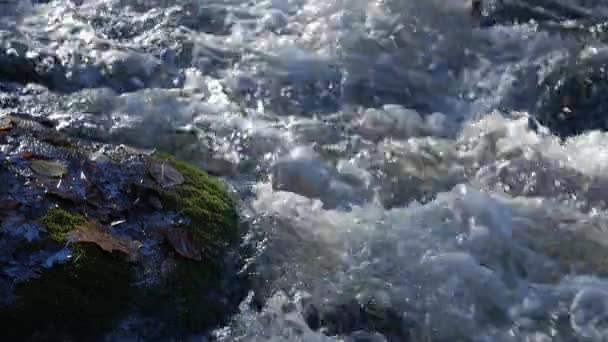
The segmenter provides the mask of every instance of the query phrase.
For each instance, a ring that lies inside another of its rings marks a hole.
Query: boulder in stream
[[[110,333],[117,338],[168,339],[204,332],[218,325],[236,309],[241,299],[237,281],[229,282],[228,251],[239,239],[239,221],[234,200],[221,183],[196,167],[163,153],[70,138],[55,130],[53,123],[25,115],[10,114],[0,117],[0,256],[1,325],[6,340],[99,340]]]

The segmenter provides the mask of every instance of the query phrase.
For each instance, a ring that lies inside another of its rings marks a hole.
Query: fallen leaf
[[[30,159],[34,158],[34,154],[30,152],[24,152],[20,154],[21,157],[25,159],[32,160]]]
[[[50,128],[27,117],[30,116],[13,114],[5,117],[5,120],[7,120],[11,123],[14,128],[19,128],[19,129],[31,132],[40,131],[44,131]]]
[[[43,160],[48,158],[44,156],[30,152],[24,152],[20,154],[20,156],[21,158],[29,160],[38,159],[40,159]]]
[[[169,244],[174,248],[176,252],[182,256],[182,257],[198,261],[202,261],[202,247],[195,236],[190,231],[185,228],[181,227],[175,227],[164,230],[164,235]]]
[[[36,137],[45,142],[58,146],[70,146],[72,142],[71,142],[70,138],[63,134],[56,131],[50,130],[46,130],[36,135]]]
[[[126,236],[115,236],[110,234],[105,227],[94,221],[86,223],[88,225],[78,226],[75,231],[70,234],[71,239],[78,242],[89,242],[97,244],[99,247],[108,252],[118,251],[127,255],[132,260],[136,260],[142,245],[139,241],[134,240]]]
[[[98,185],[94,183],[89,181],[90,182],[86,182],[85,193],[86,202],[95,207],[100,208],[104,206],[108,202],[105,197],[103,192]]]
[[[148,171],[150,174],[157,182],[162,188],[166,188],[176,186],[181,184],[184,182],[184,178],[182,174],[177,170],[170,165],[167,161],[161,160],[151,159],[147,159],[147,165]]]
[[[11,130],[12,128],[12,126],[0,126],[0,132],[7,132]]]
[[[65,187],[49,186],[48,185],[46,194],[49,196],[55,197],[65,201],[68,201],[75,205],[79,205],[83,203],[85,199],[84,200],[83,196],[73,189]]]
[[[55,128],[56,126],[56,122],[41,116],[33,116],[29,114],[21,113],[13,113],[9,115],[8,114],[7,119],[11,122],[17,124],[31,125],[35,125],[36,127]]]
[[[144,155],[148,156],[153,154],[156,150],[154,149],[146,149],[138,148],[122,144],[119,146],[124,149],[128,154],[137,155]]]
[[[53,121],[40,117],[35,117],[25,114],[12,114],[5,117],[11,125],[11,127],[21,131],[27,132],[39,139],[54,145],[69,146],[71,143],[70,139],[64,134],[55,130],[55,124]]]
[[[60,177],[67,173],[68,169],[65,165],[58,162],[54,162],[42,160],[33,160],[31,165],[31,169],[35,172],[39,174],[44,176],[55,177]]]

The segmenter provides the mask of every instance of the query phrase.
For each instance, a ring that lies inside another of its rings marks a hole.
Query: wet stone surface
[[[543,83],[544,92],[539,99],[538,110],[538,120],[545,125],[556,135],[563,137],[571,136],[594,130],[608,130],[608,124],[605,115],[608,104],[605,98],[605,92],[608,85],[606,70],[608,59],[608,51],[603,49],[598,51],[590,51],[593,55],[587,58],[581,58],[568,67],[552,73]]]
[[[234,275],[228,270],[235,261],[225,256],[238,238],[238,219],[233,201],[220,183],[193,167],[175,160],[171,156],[125,146],[115,146],[70,138],[56,131],[52,123],[24,115],[0,116],[0,268],[1,326],[9,329],[9,339],[34,340],[97,339],[111,331],[114,337],[130,338],[137,335],[148,339],[205,332],[223,321],[236,307],[241,299],[243,281],[235,281],[231,287],[224,284]],[[153,330],[149,328],[150,321],[157,322]],[[175,196],[192,202],[175,201]]]

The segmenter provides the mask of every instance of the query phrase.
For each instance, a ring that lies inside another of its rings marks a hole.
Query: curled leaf
[[[42,131],[49,129],[50,128],[36,121],[32,120],[32,118],[26,115],[11,114],[4,118],[10,123],[11,123],[13,128],[18,128],[29,132]]]
[[[29,160],[33,159],[35,155],[31,152],[24,152],[20,154],[20,158],[21,157],[25,159]]]
[[[33,160],[31,165],[31,169],[38,174],[45,176],[52,177],[60,177],[66,174],[68,170],[66,166],[62,163],[42,160]]]
[[[175,227],[164,230],[164,235],[169,244],[174,248],[176,252],[182,256],[182,257],[198,261],[202,261],[202,247],[198,240],[193,233],[185,228],[181,227]]]
[[[70,234],[70,238],[78,242],[89,242],[97,244],[99,247],[108,252],[118,251],[127,255],[132,260],[136,260],[140,249],[142,245],[139,241],[133,240],[126,236],[115,236],[110,234],[105,227],[94,221],[90,221],[85,225],[79,226]]]
[[[170,165],[167,161],[161,160],[152,159],[148,159],[147,164],[148,171],[150,174],[162,188],[166,188],[175,186],[180,185],[184,182],[184,178],[182,174],[177,170]]]

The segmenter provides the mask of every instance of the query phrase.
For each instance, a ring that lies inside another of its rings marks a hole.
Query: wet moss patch
[[[162,325],[158,338],[162,339],[174,337],[184,339],[191,334],[195,334],[207,331],[211,328],[219,326],[228,315],[233,313],[233,309],[227,309],[226,299],[221,292],[221,281],[222,273],[219,267],[190,260],[181,259],[176,261],[172,276],[167,278],[158,286],[147,290],[139,304],[142,316],[154,319]]]
[[[59,243],[65,243],[70,232],[74,230],[77,226],[86,224],[86,219],[81,216],[72,214],[64,210],[57,208],[52,208],[47,213],[47,214],[40,219],[40,223],[46,227],[49,233],[50,238]]]
[[[57,340],[86,339],[96,337],[111,328],[118,320],[129,306],[134,295],[133,280],[133,273],[129,265],[122,256],[105,252],[95,245],[90,243],[69,244],[73,261],[45,270],[38,278],[16,285],[17,303],[9,308],[3,309],[0,315],[0,320],[5,327],[9,340]],[[79,225],[87,223],[85,218],[60,209],[51,209],[40,221],[48,230],[51,243],[65,243],[69,233]]]
[[[223,323],[235,311],[245,294],[240,283],[227,281],[229,274],[234,275],[235,266],[226,261],[228,250],[238,241],[239,227],[236,205],[222,183],[196,167],[181,161],[170,155],[148,152],[132,148],[79,140],[69,147],[33,134],[28,127],[10,129],[14,137],[27,137],[29,143],[24,153],[18,152],[19,139],[11,140],[10,170],[0,165],[0,174],[6,173],[18,191],[36,200],[35,211],[25,204],[10,210],[9,214],[23,217],[30,230],[41,228],[34,240],[28,239],[28,230],[15,227],[15,234],[23,232],[23,236],[0,236],[1,242],[9,246],[4,250],[9,261],[0,266],[6,297],[0,309],[0,328],[4,328],[3,339],[11,341],[95,341],[117,334],[136,332],[144,340],[172,340],[205,332]],[[32,157],[69,167],[41,168],[36,172],[24,172],[22,177],[11,176],[31,166]],[[131,258],[128,241],[138,243],[137,258]],[[107,236],[105,229],[110,222],[118,222]],[[94,152],[107,157],[98,160],[89,156]],[[59,185],[56,178],[60,172],[62,181]]]
[[[192,232],[203,250],[203,261],[188,260],[175,254],[175,266],[171,277],[167,278],[158,287],[151,289],[142,304],[142,309],[145,315],[163,317],[164,331],[183,336],[193,333],[201,332],[218,325],[227,316],[225,298],[222,294],[223,254],[238,237],[238,216],[235,205],[221,183],[196,167],[178,160],[172,156],[164,153],[155,153],[153,157],[166,161],[184,176],[184,182],[171,188],[159,190],[162,203],[165,209],[175,212],[189,220],[185,228]]]
[[[212,178],[203,171],[191,165],[176,159],[170,155],[156,152],[155,157],[166,161],[183,175],[184,183],[169,190],[161,190],[161,199],[165,207],[189,219],[190,223],[187,226],[200,241],[207,256],[217,255],[219,251],[235,240],[238,235],[238,218],[234,203],[220,182]]]

